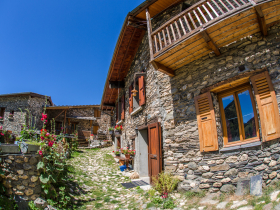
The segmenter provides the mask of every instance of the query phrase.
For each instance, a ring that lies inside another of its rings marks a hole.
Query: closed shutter
[[[139,88],[139,105],[141,106],[145,104],[145,89],[144,76],[142,76],[138,78]]]
[[[201,152],[214,151],[218,150],[218,141],[216,123],[215,117],[215,113],[213,107],[212,99],[211,94],[212,93],[208,92],[206,93],[205,93],[195,97],[195,102],[197,117],[199,136],[200,146],[200,150]]]
[[[119,106],[117,102],[116,107],[116,122],[118,122],[118,117],[119,113],[118,110]]]
[[[262,135],[263,141],[269,141],[278,138],[280,134],[280,127],[279,112],[275,93],[270,77],[267,71],[260,74],[253,76],[250,78],[254,89],[254,93],[257,101],[259,112],[259,113],[261,124]]]
[[[129,112],[130,114],[133,110],[133,103],[132,88],[132,84],[129,88]]]
[[[125,96],[123,95],[121,99],[121,120],[124,120],[125,118]]]
[[[97,135],[97,131],[98,133],[99,126],[93,126],[93,134]]]

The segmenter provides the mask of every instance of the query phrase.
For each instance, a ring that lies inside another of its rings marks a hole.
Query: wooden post
[[[153,46],[151,34],[152,32],[151,22],[150,17],[149,10],[150,9],[146,8],[146,18],[147,22],[148,38],[149,42],[150,54],[150,59],[151,61],[154,60],[153,51]]]
[[[64,121],[64,130],[66,127],[66,110],[65,108]]]

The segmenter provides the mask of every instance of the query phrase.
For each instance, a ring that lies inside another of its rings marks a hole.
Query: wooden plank
[[[162,32],[164,40],[165,48],[167,45],[165,33],[163,28]]]
[[[220,54],[221,54],[218,47],[216,45],[214,41],[213,43],[213,40],[208,36],[210,35],[208,35],[206,30],[205,30],[201,32],[201,34],[204,39],[210,48],[210,50],[211,48],[218,57]]]
[[[184,33],[185,35],[186,33],[186,31],[182,21],[180,17],[179,20],[181,26]]]
[[[162,48],[162,44],[161,40],[160,31],[158,34],[160,47],[160,51]]]
[[[176,40],[176,35],[173,28],[173,25],[172,24],[174,23],[170,24],[171,31],[173,36],[173,38],[176,42],[177,38]]]
[[[256,14],[257,12],[257,17],[260,29],[263,35],[263,36],[267,36],[267,28],[265,19],[264,15],[260,6],[258,5],[259,6],[255,6]]]
[[[280,20],[280,16],[279,18],[280,13],[279,15],[273,17],[268,19],[266,19],[267,27],[272,26],[271,24],[273,24],[278,21]]]
[[[155,69],[168,75],[172,77],[176,75],[175,74],[173,70],[168,68],[165,66],[155,61],[151,61],[151,62]]]
[[[207,13],[211,20],[213,19],[213,17],[209,11],[204,4],[202,6]]]
[[[189,40],[184,42],[184,48],[179,49],[176,53],[173,54],[166,58],[159,63],[161,63],[165,65],[169,65],[170,62],[172,62],[172,60],[177,58],[178,56],[182,57],[181,55],[185,53],[188,54],[196,49],[192,49],[198,46],[204,42],[202,39],[197,39],[197,37],[193,37],[193,38]],[[188,49],[187,51],[185,50],[186,48]],[[183,56],[185,56],[184,54]]]
[[[178,26],[177,21],[174,22],[179,36],[180,39],[181,37],[181,33]]]

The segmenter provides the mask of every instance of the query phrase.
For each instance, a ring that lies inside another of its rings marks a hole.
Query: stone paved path
[[[139,188],[125,189],[120,183],[128,182],[131,180],[120,171],[118,165],[115,161],[112,155],[112,148],[103,148],[99,149],[83,150],[74,154],[74,158],[69,159],[69,164],[73,166],[70,168],[71,174],[70,172],[71,181],[69,182],[71,194],[73,195],[75,205],[72,209],[85,209],[89,210],[94,209],[151,209],[153,210],[160,209],[155,207],[152,203],[147,192]],[[280,210],[280,181],[277,187],[266,191],[266,193],[262,197],[244,196],[227,195],[219,193],[205,194],[201,192],[197,194],[187,193],[184,194],[175,192],[170,195],[173,199],[176,206],[175,210],[185,209],[192,210],[205,210],[228,209],[249,210],[253,209],[260,210],[262,209],[269,210],[275,209]]]

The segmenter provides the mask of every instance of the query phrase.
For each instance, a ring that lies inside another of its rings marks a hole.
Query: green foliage
[[[185,194],[185,196],[190,199],[194,197],[199,197],[200,198],[205,197],[205,193],[206,195],[205,191],[202,190],[197,192],[187,191]]]
[[[165,193],[169,193],[173,191],[176,188],[179,181],[178,179],[173,177],[170,173],[162,172],[157,176],[159,177],[153,177],[154,189],[160,193],[161,195]]]
[[[34,201],[30,201],[28,204],[30,210],[41,210],[35,206]]]
[[[14,201],[11,197],[9,198],[4,195],[1,192],[0,194],[0,210],[12,210],[17,209],[17,206]]]
[[[150,189],[149,189],[147,193],[148,193],[150,198],[154,197],[156,192],[156,190],[152,188]]]
[[[163,209],[172,209],[176,207],[172,199],[170,198],[169,198],[165,200],[163,204]]]

